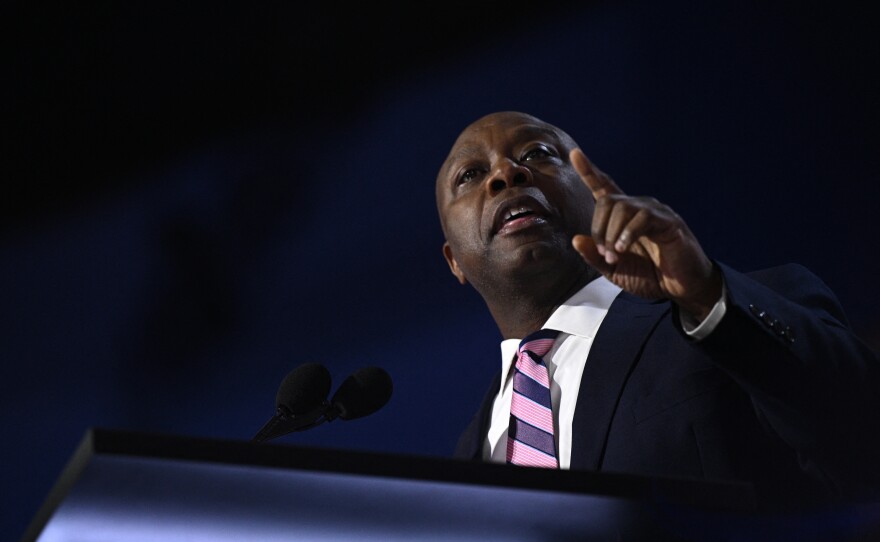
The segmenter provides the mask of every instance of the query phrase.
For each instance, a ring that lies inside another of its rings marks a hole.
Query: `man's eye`
[[[545,158],[548,157],[553,156],[553,154],[548,148],[543,146],[539,146],[528,150],[522,156],[522,161],[526,161]]]
[[[469,169],[464,171],[463,171],[456,181],[456,185],[467,183],[477,178],[481,174],[480,170],[476,169]]]

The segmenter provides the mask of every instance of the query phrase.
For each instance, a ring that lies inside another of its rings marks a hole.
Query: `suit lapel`
[[[455,457],[478,460],[482,458],[482,447],[489,429],[492,408],[494,403],[494,400],[500,389],[500,380],[501,374],[500,369],[495,375],[489,388],[482,401],[480,408],[460,437],[456,448]]]
[[[577,404],[573,420],[571,469],[599,470],[611,422],[624,386],[638,358],[644,343],[663,315],[670,311],[670,304],[665,302],[650,302],[622,291],[612,304],[595,337],[585,366],[577,399]]]

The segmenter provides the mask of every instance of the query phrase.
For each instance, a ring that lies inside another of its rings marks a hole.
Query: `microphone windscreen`
[[[306,413],[322,404],[328,396],[331,386],[331,376],[326,367],[317,363],[305,363],[290,371],[280,384],[276,397],[276,407],[285,408],[293,415],[298,415]]]
[[[359,370],[345,379],[331,400],[331,404],[338,410],[340,419],[347,420],[358,418],[371,414],[385,405],[390,398],[393,389],[391,378],[385,370],[377,367],[368,367]]]

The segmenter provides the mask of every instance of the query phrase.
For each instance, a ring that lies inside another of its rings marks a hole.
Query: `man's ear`
[[[466,284],[467,280],[464,274],[458,265],[452,253],[451,247],[450,247],[448,242],[444,242],[443,247],[443,253],[452,273],[453,273],[462,285]]]

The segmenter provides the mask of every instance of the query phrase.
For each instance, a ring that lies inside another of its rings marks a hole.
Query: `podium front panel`
[[[371,540],[380,541],[407,540],[614,540],[621,526],[640,513],[636,505],[621,498],[525,489],[270,468],[121,457],[97,457],[85,468],[79,481],[57,509],[38,540],[42,542],[61,542],[86,540],[116,542],[179,541]]]
[[[751,486],[595,472],[547,470],[435,458],[372,453],[96,429],[88,431],[25,534],[23,542],[122,542],[334,540],[578,541],[681,540],[681,533],[734,519],[748,518],[754,502]]]

